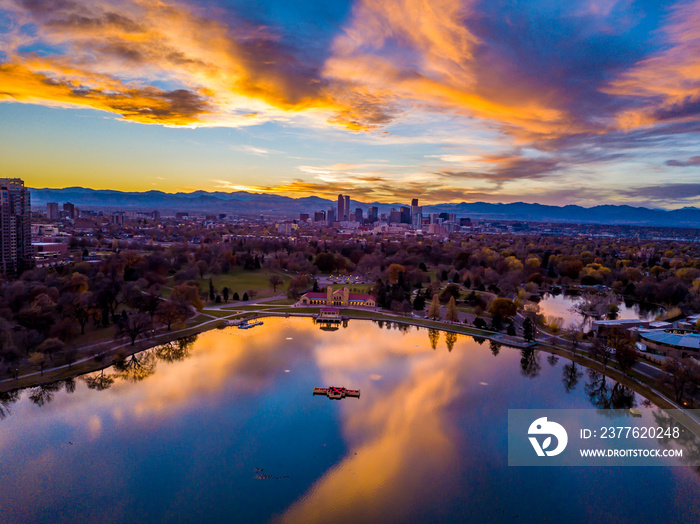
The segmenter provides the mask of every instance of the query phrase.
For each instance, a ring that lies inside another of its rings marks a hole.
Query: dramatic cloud
[[[303,195],[353,191],[357,198],[394,202],[417,193],[428,201],[484,199],[551,198],[555,179],[567,202],[578,183],[581,199],[591,191],[630,202],[647,197],[626,191],[637,184],[648,188],[682,171],[670,169],[699,165],[695,156],[700,128],[700,0],[681,0],[671,3],[594,0],[570,3],[536,0],[525,5],[503,0],[350,0],[318,8],[313,3],[280,11],[262,2],[123,0],[0,0],[0,100],[60,107],[98,109],[134,122],[171,126],[275,129],[274,139],[254,140],[254,145],[224,143],[222,150],[246,155],[248,180],[227,180],[229,171],[221,166],[207,176],[221,187]],[[289,157],[311,136],[316,149],[334,152],[288,166],[278,160]],[[305,137],[290,148],[279,145],[295,133]]]
[[[97,2],[57,0],[45,2],[3,0],[0,4],[12,17],[13,25],[3,36],[1,51],[6,57],[2,91],[5,99],[55,105],[82,105],[118,113],[128,120],[173,125],[248,125],[302,111],[332,119],[336,124],[356,129],[387,121],[380,111],[369,114],[370,100],[349,100],[345,103],[334,99],[334,89],[321,79],[315,65],[301,62],[273,31],[223,12],[210,12],[178,2],[165,3],[147,0],[105,1]],[[362,108],[362,123],[353,117]],[[172,85],[173,90],[162,90],[161,85]],[[36,29],[26,30],[29,23]]]

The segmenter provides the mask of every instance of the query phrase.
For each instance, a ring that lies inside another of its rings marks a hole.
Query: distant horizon
[[[271,195],[298,200],[309,198],[318,198],[334,204],[335,199],[329,196],[314,195],[314,194],[302,196],[278,195],[266,192],[258,192],[250,190],[214,190],[194,189],[187,191],[166,191],[158,189],[150,189],[129,191],[107,188],[94,188],[82,186],[48,187],[35,187],[27,186],[25,181],[25,186],[32,190],[54,190],[58,191],[75,189],[80,190],[115,192],[124,194],[131,193],[139,194],[158,193],[169,195],[176,195],[180,194],[189,195],[197,193],[216,194],[216,193],[232,195],[238,193],[243,193],[253,195]],[[430,207],[445,205],[476,204],[506,205],[512,204],[539,205],[549,207],[563,208],[572,206],[587,209],[591,209],[602,206],[623,207],[631,207],[637,209],[647,209],[661,211],[670,211],[687,209],[694,210],[700,210],[700,206],[685,206],[677,208],[668,208],[626,204],[601,204],[589,205],[567,204],[560,205],[552,204],[545,204],[538,202],[530,202],[523,200],[516,200],[511,202],[474,200],[474,201],[461,200],[434,202],[427,203],[422,201],[418,195],[419,206]],[[385,202],[381,201],[365,201],[352,198],[352,194],[348,194],[352,201],[364,205],[378,204],[387,206],[396,205],[410,205],[410,200]]]

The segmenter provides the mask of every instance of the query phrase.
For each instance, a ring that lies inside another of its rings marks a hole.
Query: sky
[[[347,0],[291,2],[287,0],[0,0],[0,177],[21,177],[29,187],[85,187],[131,191],[258,191],[297,197],[313,195],[332,198],[341,192],[363,202],[403,202],[417,197],[425,204],[448,202],[530,202],[559,205],[630,204],[669,209],[700,205],[700,0],[665,1],[661,0]]]

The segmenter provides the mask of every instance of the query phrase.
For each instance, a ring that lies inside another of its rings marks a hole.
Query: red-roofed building
[[[327,286],[327,293],[317,292],[311,292],[307,293],[300,298],[299,305],[306,305],[346,306],[363,307],[376,307],[376,300],[372,295],[362,294],[351,294],[347,286],[341,289],[333,291],[331,286]]]

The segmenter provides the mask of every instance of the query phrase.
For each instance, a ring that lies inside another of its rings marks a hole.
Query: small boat
[[[640,409],[636,408],[630,408],[629,411],[630,414],[635,417],[642,417],[642,412]]]
[[[331,399],[339,400],[346,397],[351,397],[360,398],[360,389],[355,390],[347,389],[343,387],[334,387],[322,388],[316,387],[313,391],[313,395],[325,395]]]

